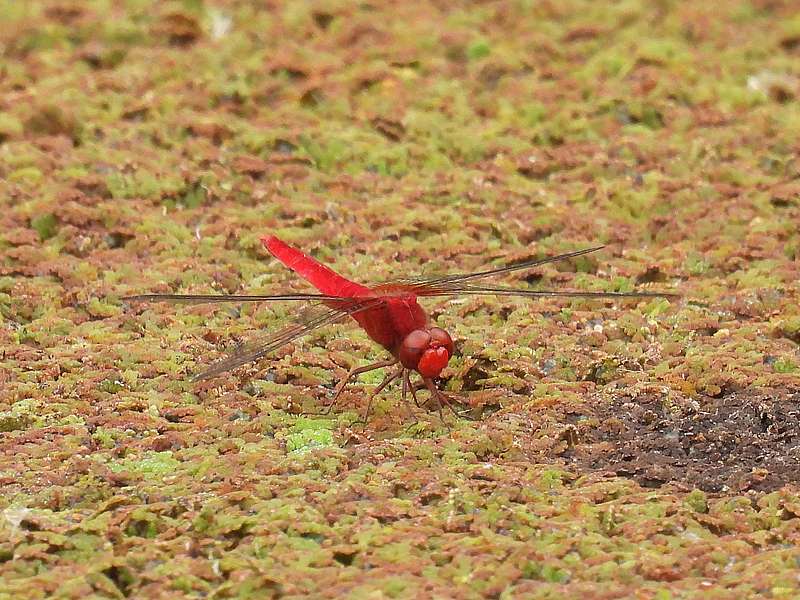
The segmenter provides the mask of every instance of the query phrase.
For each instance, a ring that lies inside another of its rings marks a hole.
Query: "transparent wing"
[[[611,298],[637,298],[654,297],[677,298],[679,294],[650,291],[634,292],[601,292],[579,291],[537,290],[520,289],[498,286],[489,286],[473,285],[465,282],[483,279],[508,273],[532,268],[538,266],[587,254],[600,250],[605,246],[596,246],[540,259],[531,260],[473,273],[464,273],[408,280],[402,284],[419,297],[485,295],[526,297],[530,298],[539,297]]]
[[[496,286],[475,286],[467,284],[444,284],[439,286],[427,286],[416,291],[418,296],[449,296],[482,295],[509,296],[534,298],[539,297],[563,297],[586,298],[642,298],[655,297],[678,298],[679,294],[647,291],[637,292],[612,292],[540,290],[530,290]]]
[[[519,263],[506,265],[493,269],[471,273],[464,273],[430,277],[425,277],[403,281],[415,290],[467,281],[481,279],[527,269],[546,264],[586,254],[600,250],[606,246],[597,246],[548,257],[526,261]]]
[[[122,301],[131,302],[168,302],[188,304],[219,303],[261,302],[282,301],[342,301],[341,297],[318,294],[306,294],[293,293],[289,294],[267,295],[236,295],[202,294],[197,295],[189,294],[146,294],[126,296],[121,298]]]
[[[359,299],[349,299],[335,298],[341,306],[335,307],[318,305],[301,310],[296,317],[296,322],[262,339],[247,343],[237,348],[229,356],[210,365],[207,369],[193,377],[192,381],[198,381],[210,379],[235,368],[259,359],[278,349],[288,343],[306,335],[323,326],[339,322],[356,313],[373,308],[381,304],[384,300],[379,298]]]

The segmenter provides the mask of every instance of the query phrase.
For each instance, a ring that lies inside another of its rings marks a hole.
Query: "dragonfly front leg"
[[[465,417],[470,420],[474,420],[464,414],[457,412],[453,406],[453,400],[449,396],[438,389],[432,379],[423,377],[423,381],[425,385],[430,392],[432,397],[436,399],[439,405],[439,413],[441,418],[442,412],[441,413],[442,407],[446,407],[457,417],[463,418]]]
[[[403,399],[405,402],[406,396],[406,390],[409,390],[416,406],[422,410],[422,406],[417,397],[416,393],[418,389],[417,384],[412,383],[410,379],[411,369],[405,369],[403,375]]]
[[[374,370],[394,365],[398,361],[395,359],[391,359],[359,367],[352,367],[345,378],[341,380],[335,389],[333,397],[327,408],[320,414],[325,415],[329,414],[343,392],[349,381],[361,374]]]

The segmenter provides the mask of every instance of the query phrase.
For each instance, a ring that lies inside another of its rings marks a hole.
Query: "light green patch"
[[[319,448],[332,447],[336,445],[331,429],[335,424],[334,420],[326,419],[320,419],[300,418],[292,427],[290,431],[285,436],[286,451],[290,454],[298,455],[302,455]]]
[[[165,451],[161,452],[151,452],[138,456],[134,456],[126,458],[124,460],[111,462],[108,466],[113,472],[120,472],[128,470],[139,473],[149,480],[160,480],[176,472],[182,463],[174,458],[172,451]]]
[[[119,199],[144,198],[160,199],[168,195],[178,195],[185,190],[185,183],[174,175],[159,175],[142,170],[130,174],[117,172],[109,175],[106,179],[106,184],[113,197]]]
[[[475,61],[483,58],[487,56],[491,53],[491,47],[488,41],[484,40],[476,40],[469,45],[466,52],[469,59]]]
[[[0,139],[12,137],[22,134],[23,130],[23,126],[21,122],[11,114],[4,112],[0,112]]]
[[[710,268],[710,264],[700,255],[689,255],[686,260],[686,268],[694,275],[702,275]]]
[[[800,368],[797,363],[792,360],[787,358],[783,358],[775,361],[773,365],[774,370],[779,373],[794,373],[800,371]]]
[[[690,509],[699,513],[708,513],[708,504],[706,494],[700,490],[694,490],[686,496],[685,502]]]
[[[8,410],[0,412],[0,431],[5,432],[10,432],[25,429],[32,425],[40,426],[44,421],[37,412],[40,408],[39,403],[35,400],[31,398],[27,398],[16,401],[12,404]]]
[[[45,240],[54,236],[57,231],[58,223],[54,214],[48,213],[31,218],[31,227],[36,230],[39,235],[40,239]]]
[[[8,176],[9,181],[17,183],[33,184],[37,184],[41,182],[43,178],[43,173],[36,167],[31,166],[21,168],[14,171]]]

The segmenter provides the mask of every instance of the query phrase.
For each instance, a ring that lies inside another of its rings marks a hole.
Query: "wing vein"
[[[660,297],[671,298],[680,296],[677,294],[668,292],[650,291],[624,292],[612,292],[569,290],[530,290],[498,286],[474,286],[466,284],[451,285],[446,284],[441,286],[428,288],[417,293],[421,296],[449,296],[472,295],[488,295],[526,297],[549,297],[602,298],[639,298]]]
[[[249,295],[189,294],[148,294],[125,296],[120,299],[127,302],[169,302],[191,304],[214,303],[259,302],[276,301],[318,301],[345,302],[349,300],[336,296],[317,294],[289,293],[291,294],[261,295]]]
[[[292,324],[270,335],[267,339],[257,342],[251,342],[236,349],[231,355],[212,364],[205,370],[193,377],[192,381],[199,381],[209,379],[235,368],[259,359],[282,346],[308,334],[320,327],[331,324],[362,311],[372,308],[380,304],[384,300],[379,298],[359,300],[338,298],[351,304],[344,308],[329,308],[303,315],[302,311],[298,318],[303,320]]]
[[[413,289],[418,289],[433,286],[486,278],[516,271],[527,269],[546,264],[594,252],[604,248],[603,245],[579,250],[539,259],[535,259],[516,264],[507,265],[493,269],[472,273],[464,273],[447,275],[426,279],[412,285]]]

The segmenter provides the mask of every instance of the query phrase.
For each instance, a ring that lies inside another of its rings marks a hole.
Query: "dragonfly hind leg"
[[[351,368],[347,375],[343,378],[335,388],[333,397],[326,409],[318,414],[325,415],[329,414],[339,399],[347,384],[353,379],[364,373],[381,368],[388,367],[396,364],[397,359],[391,359],[370,364],[364,366]]]

